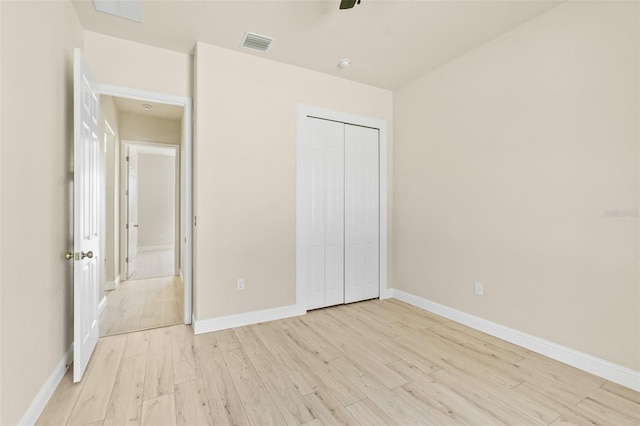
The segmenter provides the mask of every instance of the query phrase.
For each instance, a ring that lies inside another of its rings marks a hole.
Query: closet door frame
[[[387,287],[387,125],[385,120],[367,117],[328,109],[298,103],[297,108],[296,166],[296,306],[300,309],[306,311],[307,307],[306,297],[307,289],[304,284],[301,260],[302,256],[302,249],[307,243],[304,239],[304,235],[302,231],[302,219],[301,212],[304,211],[302,204],[304,198],[302,182],[303,162],[300,153],[302,144],[306,142],[306,126],[308,117],[340,122],[347,124],[372,128],[379,130],[379,245],[379,299],[385,299],[391,297],[391,292]]]

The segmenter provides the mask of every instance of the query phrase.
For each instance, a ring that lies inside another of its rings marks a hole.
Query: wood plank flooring
[[[131,280],[122,282],[115,291],[108,291],[106,306],[100,318],[100,337],[177,324],[183,322],[183,286],[180,276],[165,277],[141,280]]]
[[[70,369],[39,419],[38,425],[122,425],[126,424],[161,425],[405,425],[640,425],[640,394],[592,375],[395,300],[372,301],[312,311],[305,316],[194,336],[189,326],[181,325],[101,338],[82,383],[73,385]]]

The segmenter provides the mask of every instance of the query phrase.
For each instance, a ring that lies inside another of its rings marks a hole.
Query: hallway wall
[[[175,184],[175,156],[157,154],[142,152],[138,154],[138,192],[139,196],[138,219],[139,227],[138,250],[173,249],[175,242],[176,197]]]

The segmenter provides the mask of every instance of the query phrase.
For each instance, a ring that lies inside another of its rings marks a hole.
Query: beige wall
[[[639,189],[639,86],[638,3],[568,2],[394,92],[395,158],[394,250],[395,288],[640,371],[640,317],[638,225]],[[475,281],[484,283],[484,297],[473,295]],[[625,217],[607,217],[616,211]]]
[[[138,156],[138,173],[137,177],[138,187],[138,221],[139,225],[138,240],[138,249],[143,250],[147,248],[173,247],[175,243],[176,198],[175,183],[175,156],[140,152]]]
[[[2,201],[0,246],[2,294],[1,338],[2,342],[1,389],[2,425],[12,425],[18,422],[72,342],[72,263],[65,260],[63,254],[73,247],[71,218],[72,214],[73,105],[72,101],[73,47],[81,47],[83,43],[82,29],[70,2],[14,2],[2,1],[1,5],[2,61],[1,75],[2,157],[0,171],[2,186],[0,192]]]
[[[175,120],[151,117],[127,112],[120,113],[120,123],[121,139],[126,140],[161,143],[180,145],[181,143],[182,126],[180,120]]]
[[[387,120],[390,133],[392,128],[392,92],[205,44],[198,42],[196,55],[195,156],[195,193],[197,224],[195,231],[195,315],[199,320],[295,304],[295,182],[296,108],[298,102]],[[237,278],[245,278],[246,290],[236,291]],[[388,140],[389,153],[394,144]]]
[[[192,96],[192,56],[159,48],[149,46],[88,31],[84,31],[84,49],[87,62],[95,77],[98,82],[114,85],[164,93],[179,96]]]

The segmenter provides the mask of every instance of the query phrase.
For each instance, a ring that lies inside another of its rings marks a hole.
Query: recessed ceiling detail
[[[141,23],[142,21],[142,5],[140,0],[92,0],[97,11],[106,13]]]
[[[274,39],[267,36],[257,34],[249,32],[246,32],[243,39],[241,46],[245,48],[259,51],[266,52],[269,48]]]

